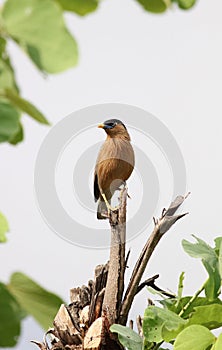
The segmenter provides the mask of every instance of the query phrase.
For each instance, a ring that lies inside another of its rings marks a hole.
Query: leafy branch
[[[222,333],[217,338],[210,331],[222,327],[222,309],[221,290],[221,284],[222,276],[221,271],[222,243],[222,237],[215,238],[215,245],[214,249],[198,237],[194,236],[197,242],[193,243],[183,240],[182,244],[185,251],[191,256],[197,258],[201,258],[202,262],[208,273],[209,277],[197,291],[191,296],[182,296],[184,280],[184,273],[180,274],[177,296],[166,298],[164,293],[157,293],[163,297],[158,302],[163,306],[161,307],[152,304],[147,307],[144,314],[142,326],[142,336],[136,333],[128,328],[117,325],[112,326],[111,330],[117,333],[120,342],[130,350],[149,350],[160,349],[163,342],[173,344],[173,350],[187,350],[191,349],[200,350],[213,350],[220,349],[222,345]],[[204,291],[205,296],[199,296]]]
[[[24,113],[41,123],[45,124],[49,124],[45,116],[31,103],[25,100],[20,94],[19,87],[11,61],[7,46],[10,40],[14,41],[28,56],[37,69],[45,75],[62,72],[77,65],[78,61],[78,48],[76,40],[67,28],[63,15],[64,11],[68,11],[81,16],[87,15],[99,8],[100,0],[28,0],[6,0],[3,4],[0,13],[0,142],[8,142],[15,145],[23,140],[24,134],[21,118]],[[162,13],[176,5],[182,9],[189,9],[195,4],[196,0],[135,0],[147,11],[153,13]]]

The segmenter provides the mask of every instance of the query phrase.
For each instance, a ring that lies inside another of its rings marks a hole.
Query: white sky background
[[[70,113],[88,105],[107,102],[117,102],[136,105],[150,112],[160,119],[174,135],[181,149],[186,163],[188,179],[187,187],[192,193],[183,208],[190,215],[178,222],[174,227],[162,240],[151,260],[145,278],[159,272],[158,286],[175,291],[180,271],[186,271],[185,293],[193,293],[202,283],[206,277],[202,267],[183,252],[180,241],[184,238],[191,239],[192,232],[212,244],[214,237],[221,235],[221,193],[222,163],[220,158],[221,146],[221,114],[222,54],[221,43],[222,23],[221,18],[222,4],[220,0],[211,1],[200,0],[194,9],[186,12],[173,10],[163,15],[151,15],[144,11],[136,2],[128,0],[105,0],[98,11],[84,18],[69,14],[65,15],[70,29],[79,43],[80,59],[78,67],[62,74],[43,78],[26,57],[14,44],[10,44],[10,50],[23,96],[37,105],[54,124]],[[94,266],[108,260],[109,250],[92,250],[78,248],[57,237],[44,222],[36,205],[33,188],[33,173],[36,155],[41,144],[49,129],[24,116],[23,121],[25,128],[25,141],[15,148],[6,144],[0,146],[1,171],[0,176],[1,210],[7,217],[11,227],[8,243],[0,246],[1,262],[0,279],[6,283],[13,271],[21,271],[27,274],[47,288],[55,292],[68,301],[70,287],[85,284],[93,275]],[[23,333],[17,348],[25,350],[35,348],[29,343],[30,339],[42,340],[43,332],[31,319],[24,321]],[[129,266],[132,267],[153,225],[147,231],[130,243],[132,250]],[[147,294],[145,290],[137,299],[131,317],[142,312],[146,304]],[[162,208],[169,203],[163,192],[160,197],[157,213],[161,213]],[[136,193],[130,192],[132,198],[136,198]],[[164,184],[168,192],[168,181]]]

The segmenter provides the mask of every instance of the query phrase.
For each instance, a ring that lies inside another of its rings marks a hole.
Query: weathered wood
[[[90,327],[84,339],[84,347],[83,345],[84,350],[100,350],[102,344],[103,334],[103,319],[104,318],[100,317],[96,319]]]
[[[72,319],[72,321],[76,329],[81,333],[80,324],[80,313],[82,309],[86,306],[90,304],[91,300],[91,296],[92,292],[90,287],[88,286],[83,285],[82,287],[74,288],[73,287],[70,291],[70,298],[71,302],[72,303],[67,306],[68,313],[69,312]]]
[[[102,309],[98,306],[103,302],[104,292],[104,290],[106,286],[107,280],[108,271],[109,267],[108,263],[104,265],[98,265],[95,270],[94,283],[93,281],[91,300],[89,308],[89,325],[91,325],[95,319],[102,315],[98,313],[98,309]]]
[[[96,319],[101,316],[102,308],[105,292],[105,288],[103,288],[98,294],[96,300],[94,308],[94,319]]]
[[[125,187],[121,190],[120,199],[120,207],[118,210],[110,212],[109,220],[111,228],[111,240],[110,251],[109,268],[106,287],[103,304],[103,314],[108,320],[110,326],[118,320],[124,287],[125,260],[125,251],[126,229],[126,208],[127,194],[127,190]]]
[[[142,319],[140,315],[138,317],[137,315],[136,321],[138,333],[141,337],[143,336],[142,323]]]
[[[91,299],[91,291],[89,287],[84,285],[82,287],[74,288],[73,287],[70,291],[70,297],[71,303],[79,303],[77,304],[81,307],[83,307],[89,304]]]
[[[79,316],[80,327],[84,328],[88,328],[89,326],[89,305],[86,306],[80,311]]]
[[[82,343],[82,338],[80,333],[75,327],[72,320],[71,316],[66,307],[64,304],[62,304],[53,322],[55,330],[54,334],[63,344],[72,345],[78,345]]]
[[[153,231],[146,243],[133,270],[129,284],[123,299],[124,283],[124,276],[127,265],[129,254],[125,258],[126,222],[126,212],[127,190],[125,187],[121,192],[120,199],[120,208],[110,213],[109,220],[111,228],[111,237],[110,258],[109,263],[102,265],[98,265],[95,270],[94,279],[89,281],[87,286],[70,289],[70,297],[71,303],[67,306],[62,304],[54,320],[54,327],[47,332],[42,343],[33,341],[41,350],[83,350],[123,350],[123,347],[118,342],[116,334],[110,332],[110,325],[114,323],[125,324],[127,320],[129,311],[135,296],[143,287],[149,285],[158,290],[163,294],[172,297],[172,295],[164,291],[155,285],[156,275],[140,283],[143,274],[149,260],[156,246],[161,238],[178,219],[182,218],[186,214],[174,215],[176,211],[184,201],[186,197],[179,196],[173,201],[168,209],[163,211],[160,219],[154,219],[155,226]],[[142,320],[140,316],[136,320],[139,334],[142,336]],[[46,338],[48,334],[52,334],[51,346],[48,346],[48,342]],[[133,327],[133,322],[130,322],[130,326]]]
[[[42,343],[43,342],[33,341],[33,340],[30,342],[36,345],[41,349],[39,350],[48,350],[46,344]]]

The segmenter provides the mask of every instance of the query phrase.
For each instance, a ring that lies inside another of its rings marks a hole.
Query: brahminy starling
[[[135,160],[133,148],[130,141],[130,137],[125,125],[119,119],[110,119],[101,124],[98,125],[99,128],[103,128],[107,135],[106,139],[99,152],[95,168],[94,179],[94,194],[95,202],[98,201],[97,214],[97,219],[106,219],[111,211],[115,210],[119,207],[113,208],[111,205],[111,199],[115,191],[120,189],[121,185],[125,185],[126,181],[130,176],[134,168]]]

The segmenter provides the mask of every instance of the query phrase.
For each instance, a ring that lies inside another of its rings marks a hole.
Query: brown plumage
[[[107,137],[99,152],[96,164],[94,178],[94,193],[95,201],[98,201],[97,216],[98,219],[106,219],[105,213],[113,208],[110,205],[111,198],[113,194],[130,176],[133,170],[135,161],[134,158],[134,152],[130,141],[130,137],[124,124],[119,120],[115,119],[111,119],[106,121],[98,126],[102,128],[106,131]]]

